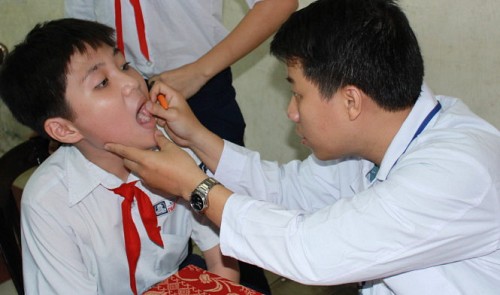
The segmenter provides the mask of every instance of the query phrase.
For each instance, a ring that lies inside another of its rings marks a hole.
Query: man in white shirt
[[[288,117],[294,122],[302,143],[311,148],[313,155],[304,161],[293,161],[284,165],[260,160],[259,154],[225,141],[202,127],[176,92],[158,84],[151,93],[168,92],[171,104],[169,111],[151,104],[147,107],[165,123],[165,129],[176,143],[191,148],[212,172],[207,175],[197,171],[195,163],[173,144],[161,136],[156,136],[162,152],[156,153],[110,144],[106,147],[125,157],[125,163],[149,186],[190,200],[192,206],[220,226],[221,248],[225,254],[254,263],[279,274],[306,284],[328,285],[361,282],[362,294],[497,294],[500,286],[500,134],[497,129],[474,114],[459,99],[433,95],[423,82],[423,63],[417,40],[403,12],[392,0],[318,0],[290,17],[276,34],[270,52],[286,63],[293,94],[288,109]]]

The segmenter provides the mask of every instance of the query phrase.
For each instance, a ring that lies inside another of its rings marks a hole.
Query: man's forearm
[[[219,227],[221,226],[223,210],[226,203],[229,198],[232,194],[230,190],[221,185],[215,185],[210,191],[208,195],[209,202],[209,206],[205,212],[205,215],[215,224]]]
[[[213,174],[217,168],[219,162],[224,148],[224,142],[222,138],[207,129],[203,131],[193,139],[189,145],[189,148],[193,151]]]

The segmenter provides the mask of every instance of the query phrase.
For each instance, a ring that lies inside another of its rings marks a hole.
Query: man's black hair
[[[392,111],[400,110],[413,106],[420,94],[424,72],[423,61],[417,39],[404,13],[393,0],[318,0],[293,14],[276,33],[271,45],[271,54],[290,65],[297,62],[301,65],[305,77],[319,88],[321,94],[326,98],[330,97],[341,87],[351,85],[358,87],[384,109]]]

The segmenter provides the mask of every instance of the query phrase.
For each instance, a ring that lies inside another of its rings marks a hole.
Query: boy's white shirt
[[[25,289],[27,294],[70,294],[76,291],[80,294],[130,294],[128,267],[123,240],[121,207],[122,197],[108,190],[123,184],[120,179],[98,167],[86,159],[74,146],[62,146],[36,170],[26,185],[22,200],[22,240]],[[180,199],[168,199],[150,192],[139,183],[137,185],[148,194],[153,204],[172,211],[157,216],[165,249],[156,246],[147,236],[136,206],[132,207],[132,214],[141,239],[141,253],[136,272],[137,289],[141,293],[151,286],[177,271],[177,267],[187,254],[187,241],[192,237],[202,251],[210,249],[219,243],[217,230],[203,217],[192,212],[188,203]],[[130,174],[128,181],[138,180],[135,175]],[[193,153],[188,151],[194,157]]]

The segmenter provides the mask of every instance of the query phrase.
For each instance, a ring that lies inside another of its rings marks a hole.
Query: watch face
[[[191,198],[191,205],[194,210],[199,211],[203,210],[204,206],[204,202],[202,197],[196,194],[193,194]]]

